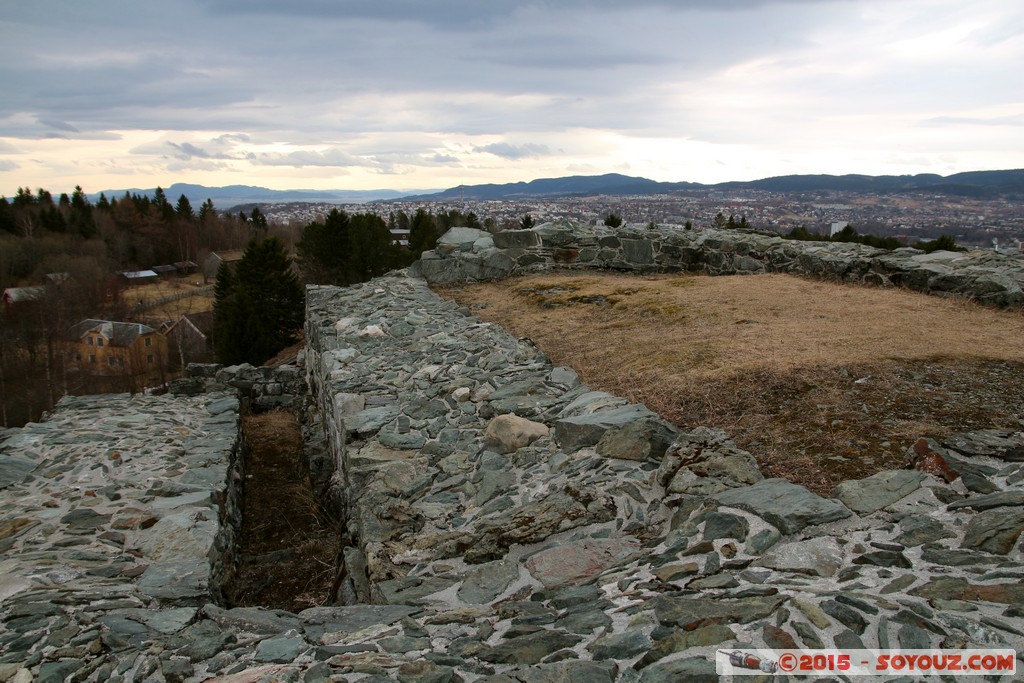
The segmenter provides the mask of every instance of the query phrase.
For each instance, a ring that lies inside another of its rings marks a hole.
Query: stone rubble
[[[411,272],[437,284],[504,278],[511,275],[557,267],[652,272],[702,271],[712,275],[787,273],[818,278],[880,286],[897,286],[937,295],[969,297],[986,304],[1002,307],[1024,307],[1024,261],[1018,255],[981,250],[962,252],[937,251],[930,254],[910,247],[889,251],[853,243],[829,243],[786,240],[777,235],[746,230],[714,229],[685,230],[678,226],[662,226],[652,230],[591,226],[577,221],[559,220],[524,230],[509,230],[493,234],[468,228],[453,228],[411,268]]]
[[[284,383],[299,392],[301,368],[212,368],[177,386],[183,395],[162,397],[93,396],[64,399],[46,422],[0,433],[0,681],[461,681],[514,682],[715,680],[715,649],[1005,647],[1024,653],[1024,431],[992,429],[914,445],[908,460],[941,461],[953,480],[910,468],[840,485],[828,499],[781,479],[763,479],[753,458],[714,428],[681,432],[643,407],[582,385],[572,369],[555,367],[533,346],[435,296],[423,280],[398,272],[351,288],[311,287],[307,293],[305,370],[309,402],[304,409],[315,473],[347,521],[341,602],[300,612],[226,607],[218,590],[230,574],[244,451],[239,432],[239,403],[270,395],[295,406],[297,397],[267,387]]]

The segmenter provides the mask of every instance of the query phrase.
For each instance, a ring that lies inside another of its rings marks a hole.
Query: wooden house
[[[46,291],[45,287],[41,286],[31,286],[27,287],[12,287],[4,289],[2,295],[2,301],[7,306],[34,301],[41,298],[45,295]]]
[[[241,250],[211,252],[203,262],[203,271],[204,281],[208,282],[216,280],[217,275],[219,268],[222,263],[226,263],[232,270],[242,258],[245,251]]]
[[[104,376],[117,376],[129,378],[134,387],[161,385],[165,378],[168,355],[167,337],[145,324],[88,319],[71,327],[65,339],[66,353],[69,369],[89,375]]]
[[[183,314],[179,319],[167,327],[164,333],[167,338],[171,361],[179,364],[183,367],[192,362],[212,362],[214,358],[214,351],[212,334],[213,330],[214,316],[212,311]]]

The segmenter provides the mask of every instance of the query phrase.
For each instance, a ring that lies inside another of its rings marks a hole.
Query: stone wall
[[[703,272],[714,275],[785,273],[880,286],[897,286],[938,295],[968,297],[993,306],[1016,307],[1024,306],[1024,260],[1021,256],[984,251],[924,253],[911,247],[888,251],[856,244],[787,241],[776,235],[736,230],[686,230],[676,227],[663,227],[655,230],[617,229],[568,221],[546,223],[529,230],[512,230],[491,234],[467,228],[454,228],[441,238],[433,251],[427,252],[409,271],[435,284],[504,278],[510,275],[554,268],[592,268],[639,272]]]
[[[651,681],[714,678],[716,648],[903,648],[1004,646],[1020,651],[1024,641],[1024,560],[1019,540],[1024,527],[1024,434],[1019,427],[960,435],[940,444],[922,439],[908,454],[922,468],[891,471],[839,486],[828,498],[781,479],[763,479],[753,458],[716,429],[681,432],[640,405],[585,387],[570,369],[554,367],[537,348],[433,295],[423,280],[398,274],[346,289],[314,288],[308,291],[307,370],[311,390],[318,398],[346,500],[350,547],[346,553],[346,599],[415,610],[379,639],[363,640],[381,675],[426,672],[446,680],[555,681],[561,679]],[[331,666],[355,659],[336,656]]]
[[[233,570],[235,541],[241,515],[234,490],[241,476],[237,398],[221,393],[187,398],[104,395],[64,398],[45,422],[5,432],[0,443],[0,633],[0,681],[149,680],[161,671],[168,682],[192,663],[179,651],[209,651],[209,636],[197,622],[201,608],[216,601]]]
[[[278,367],[256,367],[246,364],[225,367],[219,364],[204,364],[190,363],[186,369],[185,377],[171,382],[170,392],[174,394],[187,396],[220,391],[235,392],[243,403],[243,409],[258,412],[279,408],[301,410],[308,394],[302,369],[292,365],[285,365]]]
[[[348,523],[341,604],[315,607],[299,613],[219,605],[215,585],[231,543],[231,486],[246,476],[237,466],[239,397],[222,393],[156,397],[100,396],[65,400],[45,423],[0,433],[0,681],[486,681],[490,683],[716,680],[716,650],[755,652],[761,648],[1007,648],[1024,653],[1024,431],[1017,425],[917,443],[907,452],[912,467],[844,483],[825,498],[782,479],[763,479],[753,458],[717,429],[678,430],[641,406],[584,386],[570,368],[554,367],[538,349],[432,293],[423,280],[398,273],[356,287],[309,289],[304,372],[309,385],[307,425],[313,432],[306,453],[319,459],[321,484],[343,506]],[[243,367],[199,370],[184,393],[236,385],[244,397],[296,396],[274,390],[275,371]]]

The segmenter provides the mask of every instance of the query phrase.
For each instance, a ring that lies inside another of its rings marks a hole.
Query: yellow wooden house
[[[141,387],[160,385],[165,380],[168,356],[168,344],[165,336],[151,327],[140,323],[134,323],[87,319],[73,326],[66,337],[66,356],[69,368],[88,375],[127,378],[133,386]]]

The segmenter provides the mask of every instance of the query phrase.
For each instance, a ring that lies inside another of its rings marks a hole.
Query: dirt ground
[[[326,604],[331,594],[340,535],[336,524],[322,513],[312,492],[302,457],[301,431],[296,416],[287,410],[244,417],[243,428],[250,449],[247,455],[239,570],[227,593],[230,606],[260,606],[297,612],[307,608]]]
[[[955,432],[983,428],[1024,426],[1024,314],[900,290],[871,288],[776,275],[717,277],[686,275],[637,276],[588,272],[538,275],[485,284],[444,288],[438,292],[472,308],[481,318],[501,324],[517,336],[529,338],[558,364],[574,367],[586,384],[641,402],[682,428],[721,427],[756,457],[765,476],[781,476],[825,494],[842,481],[901,466],[908,448],[921,436],[939,438]]]

